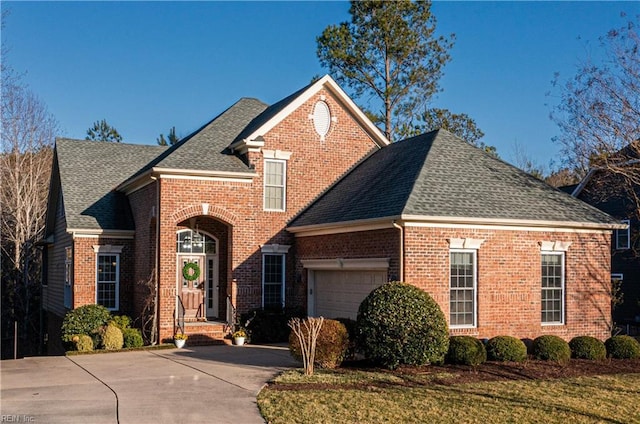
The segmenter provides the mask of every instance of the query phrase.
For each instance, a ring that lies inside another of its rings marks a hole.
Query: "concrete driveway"
[[[128,352],[60,357],[38,357],[2,361],[0,373],[0,410],[3,422],[36,423],[123,423],[264,423],[256,404],[256,396],[265,383],[284,369],[301,366],[292,359],[286,347],[249,345],[240,347],[224,345],[178,349]]]

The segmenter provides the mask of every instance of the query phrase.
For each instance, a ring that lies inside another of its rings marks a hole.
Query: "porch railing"
[[[177,300],[177,310],[176,325],[182,334],[184,334],[185,328],[185,310],[184,305],[180,296],[176,296]]]
[[[231,296],[227,294],[226,303],[226,316],[225,331],[233,331],[236,329],[234,328],[236,321],[236,310],[231,300]]]

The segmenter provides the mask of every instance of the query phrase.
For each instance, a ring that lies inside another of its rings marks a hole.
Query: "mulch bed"
[[[487,362],[476,367],[456,365],[402,366],[395,370],[388,370],[370,367],[366,362],[352,362],[343,364],[342,368],[335,370],[336,373],[357,370],[391,373],[404,380],[397,383],[380,382],[376,383],[367,382],[360,385],[354,384],[333,384],[317,383],[301,384],[269,383],[269,389],[276,390],[310,390],[374,388],[393,387],[391,386],[415,387],[424,386],[425,382],[416,382],[416,377],[434,375],[433,379],[421,379],[431,384],[452,385],[481,382],[496,381],[531,380],[544,380],[598,375],[640,373],[640,359],[627,360],[609,359],[602,361],[581,360],[573,359],[566,364],[561,364],[551,361],[529,360],[523,363],[509,362]]]

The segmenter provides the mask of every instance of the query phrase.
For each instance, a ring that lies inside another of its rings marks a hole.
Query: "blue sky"
[[[309,83],[312,77],[326,73],[317,61],[315,39],[327,25],[349,20],[348,2],[2,2],[2,9],[11,9],[1,36],[11,52],[4,59],[19,71],[27,71],[24,79],[58,119],[62,136],[82,139],[93,122],[104,118],[119,131],[126,142],[154,144],[157,136],[175,126],[179,137],[189,134],[242,97],[254,97],[271,104]],[[574,76],[577,64],[589,57],[601,57],[597,38],[626,22],[619,14],[640,15],[640,2],[436,2],[431,7],[438,21],[437,32],[443,34],[455,33],[457,39],[440,85],[444,91],[434,99],[433,106],[469,114],[486,134],[483,142],[496,146],[501,157],[512,161],[515,142],[541,165],[558,159],[559,147],[550,140],[559,132],[548,116],[556,97],[548,97],[555,71],[565,78]]]

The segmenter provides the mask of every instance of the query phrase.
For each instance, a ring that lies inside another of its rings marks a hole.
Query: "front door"
[[[203,272],[204,265],[203,256],[187,255],[179,255],[178,258],[179,287],[180,295],[185,311],[185,321],[195,321],[199,319],[205,318],[204,307],[204,290],[205,272]],[[189,264],[195,265],[186,267]]]

